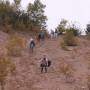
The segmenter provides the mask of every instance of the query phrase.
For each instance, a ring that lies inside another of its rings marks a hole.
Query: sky
[[[49,26],[47,26],[48,30],[53,29],[55,29],[60,22],[63,18],[67,20],[71,23],[72,22],[74,23],[83,30],[86,28],[86,24],[90,22],[90,9],[89,11],[90,7],[90,0],[41,0],[42,3],[46,5],[45,11],[45,15],[48,17],[47,25]],[[23,8],[27,8],[25,7],[27,6],[29,2],[33,2],[35,0],[22,0],[21,4]],[[9,0],[12,1],[14,0]]]

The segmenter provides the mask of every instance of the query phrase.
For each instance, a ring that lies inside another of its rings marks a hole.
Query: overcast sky
[[[43,4],[44,3],[46,5],[45,14],[47,15],[48,19],[47,23],[48,27],[48,29],[54,29],[59,23],[62,18],[63,18],[71,22],[75,22],[76,24],[77,25],[83,28],[85,28],[86,24],[89,23],[90,19],[90,9],[89,11],[90,7],[90,0],[41,0]],[[23,8],[25,8],[29,2],[33,2],[35,0],[22,0],[22,4]],[[14,0],[9,0],[12,1]]]

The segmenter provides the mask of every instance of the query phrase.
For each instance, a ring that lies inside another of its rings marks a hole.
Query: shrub
[[[73,33],[72,31],[68,31],[68,29],[64,37],[64,43],[68,46],[76,46],[77,45],[76,38]]]
[[[61,63],[60,68],[60,72],[65,75],[70,74],[71,74],[73,70],[72,66],[66,63]]]
[[[61,63],[60,66],[60,71],[65,77],[66,82],[68,83],[72,83],[74,80],[73,76],[74,68],[72,67],[73,66],[67,63]]]
[[[74,36],[79,36],[81,33],[79,29],[74,27],[69,27],[71,28],[67,31],[69,31],[73,32]]]
[[[25,46],[25,44],[24,39],[18,36],[11,36],[9,41],[8,42],[7,46],[8,54],[8,55],[15,56],[21,56],[22,55],[22,51]]]
[[[90,40],[90,32],[88,32],[87,35],[87,39]]]
[[[15,69],[15,64],[11,62],[10,58],[9,58],[6,56],[1,56],[0,59],[0,80],[1,90],[4,90],[4,86],[6,82],[6,78],[10,72],[12,73]],[[12,68],[12,66],[13,66],[13,67]]]

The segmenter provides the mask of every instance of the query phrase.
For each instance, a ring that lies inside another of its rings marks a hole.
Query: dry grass
[[[74,79],[73,74],[75,70],[74,69],[71,64],[65,63],[67,62],[63,62],[61,63],[60,64],[60,73],[62,73],[65,77],[66,82],[69,83],[73,83]]]
[[[63,42],[62,41],[60,45],[63,50],[68,51],[70,50],[68,49],[67,45]]]
[[[87,39],[90,40],[90,33],[87,34]]]
[[[23,47],[24,49],[25,47],[25,40],[22,38],[18,36],[11,36],[9,42],[8,40],[7,47],[8,55],[15,56],[21,56],[22,54]]]
[[[14,62],[13,64],[8,56],[1,56],[0,59],[0,81],[1,85],[0,83],[2,90],[4,90],[4,88],[6,81],[7,76],[11,74],[8,73],[13,73],[14,72],[16,68]]]
[[[5,24],[5,28],[4,26],[3,30],[5,33],[9,33],[12,32],[12,26],[11,25]]]
[[[66,33],[64,37],[64,43],[68,46],[76,46],[77,44],[77,40],[73,33],[74,32],[69,31],[67,32]]]

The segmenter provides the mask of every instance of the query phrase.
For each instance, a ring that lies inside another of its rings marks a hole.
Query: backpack
[[[48,67],[52,66],[51,65],[51,61],[49,59],[48,61]]]

